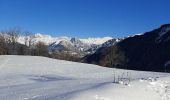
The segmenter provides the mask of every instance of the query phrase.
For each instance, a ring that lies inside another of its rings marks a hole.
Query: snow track
[[[154,91],[160,95],[161,100],[170,100],[170,83],[165,81],[162,81],[158,80],[160,81],[150,82],[151,87],[155,90]]]
[[[9,62],[10,58],[6,57],[2,58],[0,58],[1,62],[0,61],[1,65],[0,63],[0,68],[1,70],[4,66],[5,68],[5,65]]]

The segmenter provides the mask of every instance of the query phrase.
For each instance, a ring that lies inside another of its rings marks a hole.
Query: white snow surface
[[[95,65],[79,63],[53,59],[44,57],[30,56],[10,56],[2,55],[0,58],[0,100],[169,100],[170,92],[170,74],[153,72],[149,72],[126,70],[110,68],[107,68]],[[131,81],[129,84],[125,85],[118,83],[113,83],[114,77],[117,77],[127,73],[128,71]]]

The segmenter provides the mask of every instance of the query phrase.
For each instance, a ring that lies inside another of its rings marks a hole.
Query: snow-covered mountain
[[[90,38],[84,39],[80,39],[81,41],[87,44],[93,44],[98,45],[102,44],[107,41],[113,39],[112,37],[105,37],[101,38]]]
[[[49,45],[50,44],[55,42],[58,43],[61,41],[66,40],[67,41],[68,40],[72,40],[70,41],[74,42],[74,39],[77,39],[78,41],[75,40],[75,44],[76,42],[80,41],[79,42],[81,41],[82,43],[90,45],[93,44],[99,45],[111,39],[112,39],[112,37],[108,37],[98,38],[92,38],[82,39],[68,37],[64,36],[66,37],[53,37],[49,35],[46,35],[38,33],[30,36],[30,37],[34,39],[33,40],[35,43],[41,41],[39,42],[44,42],[44,43]],[[24,44],[24,39],[25,37],[24,36],[20,36],[18,40],[18,42]]]
[[[30,38],[31,38],[34,45],[35,44],[38,42],[42,42],[46,44],[47,45],[48,45],[55,42],[58,43],[61,41],[68,40],[71,38],[67,37],[53,37],[49,35],[46,35],[38,33],[36,34],[34,34],[27,37]],[[24,41],[25,37],[26,36],[20,36],[18,40],[18,42],[24,44],[24,43],[25,39]]]
[[[49,46],[49,50],[52,51],[62,52],[64,51],[68,52],[72,54],[80,54],[81,52],[81,55],[85,55],[91,53],[93,52],[90,52],[90,49],[93,50],[94,53],[99,47],[109,45],[109,43],[106,43],[105,42],[111,39],[114,39],[111,37],[95,38],[91,38],[83,39],[67,37],[53,37],[49,35],[45,35],[38,33],[33,35],[32,35],[27,38],[31,38],[32,44],[35,44],[39,42],[43,42],[47,45]],[[24,44],[25,42],[25,38],[24,36],[20,36],[18,40],[18,42]],[[105,44],[103,44],[104,42]]]
[[[63,40],[59,42],[60,43],[55,42],[49,45],[49,49],[51,50],[55,50],[59,51],[64,50],[73,50],[74,48],[72,43],[68,40]]]
[[[64,50],[69,51],[79,52],[83,52],[89,49],[90,47],[91,49],[91,45],[89,44],[83,43],[80,39],[76,38],[72,38],[69,40],[63,40],[59,42],[60,43],[55,42],[49,45],[49,49],[53,51],[60,51]]]
[[[92,54],[96,52],[98,49],[112,46],[116,44],[117,43],[123,39],[118,39],[120,38],[116,39],[111,39],[99,45],[92,45],[92,46],[88,51],[87,49],[88,54]]]

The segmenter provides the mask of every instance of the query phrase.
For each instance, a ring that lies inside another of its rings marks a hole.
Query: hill
[[[152,71],[170,71],[170,63],[169,65],[170,57],[170,24],[164,24],[166,25],[162,25],[161,27],[149,32],[144,33],[144,34],[132,36],[124,39],[115,45],[113,45],[113,46],[100,49],[95,53],[84,58],[85,62],[90,63],[98,64],[104,66],[120,68],[127,69],[139,70]]]

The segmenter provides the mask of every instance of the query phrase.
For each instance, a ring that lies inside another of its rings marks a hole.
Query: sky
[[[10,28],[17,27],[35,33],[39,33],[48,34],[54,36],[65,36],[85,38],[90,37],[102,37],[109,36],[117,38],[118,37],[124,37],[149,31],[159,27],[160,25],[170,23],[170,0],[0,0],[0,30],[5,30]]]

